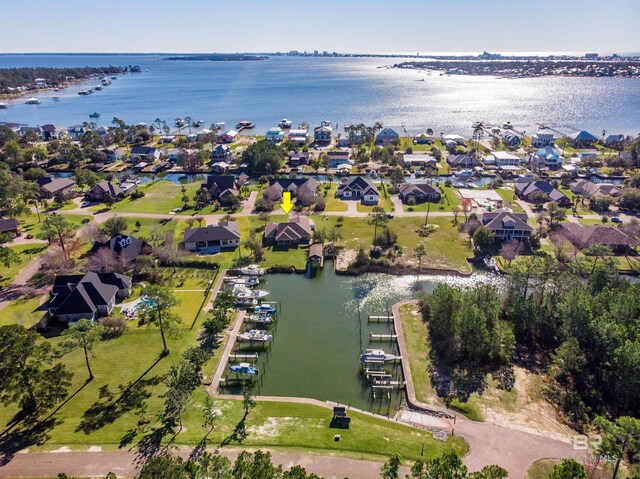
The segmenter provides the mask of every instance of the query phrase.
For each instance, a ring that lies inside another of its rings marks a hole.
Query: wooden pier
[[[368,318],[368,322],[373,323],[388,323],[393,322],[393,316],[391,315],[369,315]]]
[[[394,341],[398,338],[396,334],[378,334],[370,333],[369,337],[371,341]]]

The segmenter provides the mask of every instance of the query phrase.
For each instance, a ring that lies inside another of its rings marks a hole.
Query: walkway
[[[62,471],[70,477],[103,477],[109,472],[113,472],[119,477],[134,477],[138,470],[135,453],[127,451],[113,451],[79,452],[45,452],[18,454],[6,465],[0,468],[0,478],[18,478],[51,477]],[[307,453],[293,452],[271,451],[273,464],[282,465],[285,470],[295,465],[303,466],[307,471],[328,479],[342,479],[347,476],[351,479],[368,479],[380,477],[381,462],[360,460],[336,456],[324,456]],[[241,449],[225,448],[218,453],[234,461]],[[183,448],[179,454],[186,458],[190,451]],[[410,472],[408,468],[404,467],[400,470],[402,477]]]
[[[557,457],[563,458],[568,457],[579,458],[583,456],[583,451],[576,451],[570,443],[543,436],[520,431],[512,428],[488,423],[472,421],[461,415],[455,415],[454,433],[466,440],[470,448],[468,455],[464,457],[464,463],[473,471],[478,470],[489,464],[496,464],[506,469],[512,478],[524,478],[530,465],[535,461],[542,458]],[[406,383],[407,401],[417,407],[432,411],[451,415],[453,411],[437,406],[424,404],[417,400],[409,363],[407,350],[400,319],[400,308],[406,304],[412,304],[412,301],[398,302],[391,308],[394,320]]]

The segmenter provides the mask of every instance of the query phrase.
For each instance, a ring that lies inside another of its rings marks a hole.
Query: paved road
[[[133,477],[138,471],[135,453],[127,451],[102,451],[100,452],[52,452],[17,454],[8,464],[0,468],[0,478],[18,478],[53,477],[61,471],[72,477],[103,477],[109,472],[113,472],[119,477]],[[341,479],[345,477],[352,479],[370,479],[380,477],[380,469],[383,463],[348,458],[291,452],[271,451],[274,464],[282,464],[286,470],[295,465],[300,465],[308,471],[329,479]],[[220,450],[220,455],[228,457],[233,461],[241,449],[227,449]],[[408,467],[401,469],[401,477],[409,473]],[[180,455],[186,457],[190,451],[182,450]]]

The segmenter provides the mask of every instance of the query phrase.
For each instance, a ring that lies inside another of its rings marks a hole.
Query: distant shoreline
[[[161,59],[165,61],[213,61],[217,62],[240,61],[260,61],[268,59],[268,56],[251,55],[243,54],[205,54],[201,55],[170,56]]]

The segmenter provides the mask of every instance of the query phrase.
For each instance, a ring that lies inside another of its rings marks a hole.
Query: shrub
[[[137,199],[142,198],[146,195],[145,194],[143,191],[135,189],[130,195],[132,199]]]
[[[414,209],[411,205],[410,207],[408,207],[407,211],[412,212],[414,211]]]
[[[318,212],[323,211],[325,210],[326,206],[326,204],[324,200],[322,199],[318,199],[315,204],[314,207],[314,211]]]
[[[342,216],[338,216],[337,219],[337,223],[343,223],[344,221],[344,217]]]
[[[416,199],[413,197],[412,197],[408,199],[407,204],[411,206],[417,205],[416,204]],[[413,211],[413,209],[410,210]]]
[[[91,220],[91,218],[84,217],[86,218],[82,218],[81,222],[82,224],[86,224],[90,222]]]
[[[126,328],[127,325],[125,320],[122,318],[110,317],[100,318],[99,321],[100,325],[104,328],[103,331],[103,339],[109,339],[114,338],[122,334]]]

